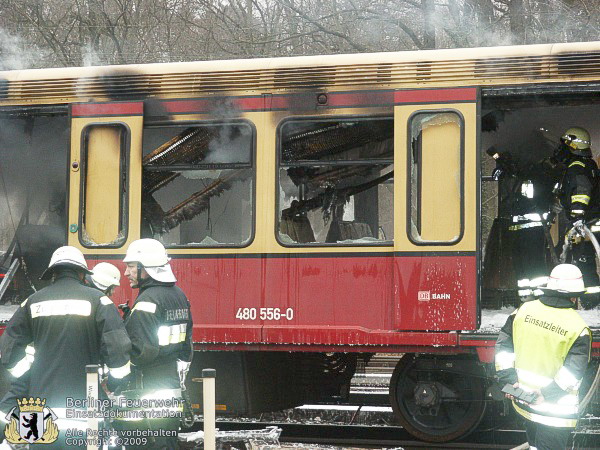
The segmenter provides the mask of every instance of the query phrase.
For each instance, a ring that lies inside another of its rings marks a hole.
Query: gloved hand
[[[500,179],[504,172],[501,168],[495,168],[492,173],[492,175],[491,175],[493,180],[497,181]]]
[[[576,233],[570,236],[570,241],[573,245],[577,245],[583,241],[584,239],[580,234]]]
[[[178,358],[177,362],[177,366],[180,382],[182,388],[185,388],[185,380],[188,372],[191,365],[191,362],[180,360]]]
[[[559,215],[563,209],[563,207],[559,199],[555,199],[551,206],[551,210],[555,215]]]
[[[123,317],[122,315],[123,320],[127,319],[131,311],[131,309],[128,303],[118,304],[118,309],[122,311],[123,315]]]
[[[581,220],[584,218],[585,212],[583,209],[573,209],[570,211],[570,215],[573,220]]]

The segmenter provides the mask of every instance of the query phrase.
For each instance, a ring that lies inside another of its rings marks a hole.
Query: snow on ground
[[[510,307],[506,307],[498,310],[482,310],[481,321],[481,325],[477,332],[480,333],[497,333],[502,327],[506,321],[508,317],[516,308]]]
[[[580,310],[578,311],[581,316],[590,328],[600,328],[600,307],[597,307],[591,310]]]

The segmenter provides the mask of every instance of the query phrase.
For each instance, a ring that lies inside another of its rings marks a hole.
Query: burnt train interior
[[[53,106],[54,107],[4,109],[0,114],[0,260],[1,274],[4,275],[14,269],[15,283],[5,283],[0,294],[0,301],[6,304],[23,298],[43,283],[39,279],[52,252],[58,247],[66,244],[67,212],[66,208],[67,188],[67,168],[70,126],[67,107]]]
[[[600,157],[600,97],[598,87],[589,86],[578,88],[555,86],[538,87],[534,88],[512,88],[483,90],[480,150],[482,184],[481,193],[482,302],[484,310],[518,306],[521,300],[518,294],[519,281],[548,275],[556,260],[554,255],[561,255],[564,232],[569,226],[565,214],[553,206],[555,196],[552,192],[564,169],[552,159],[560,137],[568,127],[578,126],[587,129],[591,135],[593,156],[597,163]],[[517,224],[515,217],[533,213],[528,224]],[[491,154],[500,154],[509,163],[500,165]]]
[[[148,127],[144,129],[142,169],[142,213],[141,236],[157,238],[170,247],[186,245],[203,247],[220,246],[243,246],[251,240],[253,227],[254,130],[247,122]]]
[[[309,244],[393,244],[393,118],[350,118],[349,119],[289,120],[280,125],[278,137],[278,157],[279,161],[278,184],[278,241],[284,245]]]
[[[370,118],[289,120],[280,125],[277,139],[278,181],[278,213],[277,238],[282,245],[359,244],[393,244],[393,118]],[[252,238],[253,196],[252,176],[256,168],[253,130],[249,124],[243,122],[195,125],[147,127],[144,132],[142,236],[155,238],[170,246],[190,245],[203,247],[220,246],[245,246]]]

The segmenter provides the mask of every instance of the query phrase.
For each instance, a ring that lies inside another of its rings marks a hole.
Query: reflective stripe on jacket
[[[130,314],[125,321],[125,325],[132,342],[132,362],[135,366],[137,371],[143,374],[143,385],[145,389],[155,389],[176,388],[180,386],[176,360],[191,361],[192,353],[192,318],[189,301],[181,289],[172,283],[163,283],[150,279],[145,279],[140,287],[140,293],[133,306]]]
[[[65,407],[67,397],[86,399],[86,365],[105,363],[110,369],[111,375],[118,378],[126,376],[129,372],[131,343],[116,306],[97,290],[83,285],[76,271],[62,269],[56,276],[53,283],[30,296],[15,312],[0,340],[0,348],[2,352],[1,363],[17,380],[28,374],[29,380],[27,389],[29,396],[47,398],[47,405],[53,408]]]

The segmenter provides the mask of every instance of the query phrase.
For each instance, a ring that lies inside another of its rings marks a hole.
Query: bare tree
[[[156,62],[387,51],[513,44],[596,40],[600,26],[600,3],[595,0],[0,0],[0,59],[5,68],[36,67]]]

